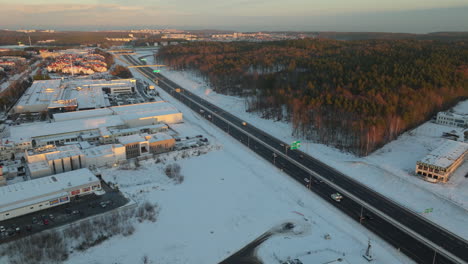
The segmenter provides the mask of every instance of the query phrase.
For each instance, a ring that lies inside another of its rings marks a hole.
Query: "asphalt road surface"
[[[353,219],[382,238],[418,263],[468,263],[468,242],[417,214],[365,186],[325,164],[298,150],[290,150],[288,144],[279,140],[274,137],[203,99],[188,91],[159,73],[154,73],[150,67],[143,67],[137,69],[152,80],[158,80],[158,86],[233,137],[263,158],[286,173]],[[355,201],[345,195],[341,202],[331,199],[330,195],[337,192],[332,183],[360,200]],[[142,65],[139,61],[128,55],[123,57],[135,65]],[[308,171],[314,172],[327,180],[320,183],[320,178]],[[311,181],[310,187],[307,181]],[[329,185],[326,181],[332,182]]]

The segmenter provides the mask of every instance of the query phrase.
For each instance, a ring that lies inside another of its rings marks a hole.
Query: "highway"
[[[302,184],[308,186],[307,179],[311,180],[310,190],[377,235],[418,263],[468,263],[468,242],[460,237],[425,219],[417,213],[385,197],[327,165],[298,150],[290,150],[288,144],[249,124],[245,124],[242,120],[179,86],[159,73],[153,73],[152,69],[148,67],[137,68],[142,74],[152,80],[158,80],[158,86],[246,146],[260,156]],[[331,199],[330,194],[340,192],[344,197],[340,203]],[[142,65],[139,61],[130,56],[123,56],[126,60],[135,65]],[[371,219],[360,219],[364,215],[370,216]],[[178,93],[175,89],[180,89]]]

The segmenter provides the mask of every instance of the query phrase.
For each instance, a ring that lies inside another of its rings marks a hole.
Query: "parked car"
[[[48,219],[44,219],[43,222],[44,225],[48,225],[49,224],[49,220]]]
[[[310,182],[309,178],[304,178],[304,180],[306,183],[310,183]]]
[[[72,214],[72,210],[70,208],[66,208],[65,211],[66,214]]]
[[[81,213],[80,212],[79,210],[74,210],[73,212],[72,210],[72,215],[76,215]]]
[[[6,230],[4,226],[0,226],[0,232],[5,232]]]
[[[31,232],[32,230],[32,226],[31,225],[27,225],[26,228],[27,231]]]
[[[32,224],[37,224],[38,222],[37,218],[35,217],[33,217],[32,220]]]
[[[343,196],[339,193],[333,193],[332,195],[331,193],[331,198],[336,201],[338,202],[342,201],[340,200],[343,199]]]
[[[53,221],[55,218],[53,214],[49,214],[49,219]]]

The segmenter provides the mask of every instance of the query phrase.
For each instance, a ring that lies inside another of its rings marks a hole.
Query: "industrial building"
[[[419,161],[417,161],[416,168],[416,174],[423,176],[425,180],[433,183],[440,182],[447,182],[452,173],[463,163],[468,152],[468,145],[467,143],[449,140],[447,140],[441,145],[432,151],[425,157]]]
[[[468,127],[468,115],[465,115],[448,112],[439,112],[437,115],[436,122],[439,124],[451,126],[464,128]]]
[[[109,145],[104,145],[87,148],[83,148],[82,150],[86,157],[86,163],[89,168],[94,168],[114,165],[126,160],[127,159],[124,145],[118,144],[107,144]]]
[[[71,81],[61,80],[56,80],[36,81],[27,90],[14,107],[14,113],[37,112],[47,111],[51,113],[70,112],[70,111],[96,109],[110,107],[110,102],[107,95],[112,94],[135,93],[136,85],[136,79],[130,79],[106,80],[100,79],[96,80],[82,79],[76,79]]]
[[[36,178],[79,169],[87,167],[86,162],[86,158],[84,154],[78,146],[79,145],[71,145],[56,147],[52,145],[49,145],[44,147],[31,150],[25,152],[25,159],[28,163],[28,167],[31,178]]]
[[[126,131],[127,134],[146,133],[155,133],[167,130],[167,124],[179,123],[183,121],[182,113],[170,104],[166,102],[153,102],[100,109],[57,114],[53,114],[55,122],[26,124],[7,127],[9,136],[3,140],[0,146],[0,155],[2,155],[2,146],[9,154],[12,150],[19,149],[27,149],[49,145],[61,145],[73,142],[88,141],[93,141],[103,143],[113,143],[115,138],[122,135],[121,131]]]
[[[59,100],[63,89],[60,87],[61,83],[61,80],[47,80],[43,81],[34,81],[31,87],[28,88],[20,99],[14,107],[14,113],[37,112],[46,111],[50,103],[56,100]]]
[[[79,195],[86,195],[102,189],[99,179],[87,169],[80,169],[55,175],[9,185],[0,187],[0,221],[35,212],[56,206],[68,203],[72,197]]]
[[[172,150],[175,145],[175,139],[169,135],[165,133],[156,133],[158,134],[148,135],[149,134],[123,136],[118,138],[118,141],[125,147],[126,155],[128,159],[150,154],[160,153]]]

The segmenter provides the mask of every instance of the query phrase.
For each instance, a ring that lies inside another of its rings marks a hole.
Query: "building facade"
[[[0,221],[43,210],[52,207],[68,203],[70,199],[78,195],[89,195],[96,191],[101,190],[101,184],[98,178],[87,169],[81,169],[73,171],[37,179],[0,187]]]
[[[436,122],[439,124],[451,126],[464,128],[468,127],[468,115],[462,115],[454,113],[446,112],[439,112],[437,115]]]
[[[425,157],[416,163],[416,174],[422,176],[427,181],[435,183],[438,182],[447,182],[452,174],[465,160],[468,150],[468,145],[467,143],[448,140],[432,151]]]

